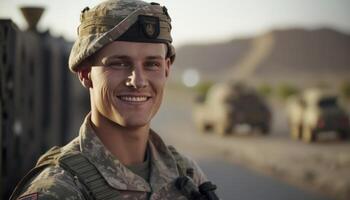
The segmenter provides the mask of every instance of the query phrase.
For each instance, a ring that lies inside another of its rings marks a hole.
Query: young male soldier
[[[91,111],[87,116],[81,127],[79,136],[62,148],[54,148],[40,158],[36,167],[22,181],[12,195],[12,199],[152,199],[182,199],[200,197],[198,187],[207,180],[205,176],[195,162],[177,153],[175,149],[166,146],[158,135],[150,129],[150,122],[160,107],[164,88],[175,54],[170,33],[171,28],[170,19],[166,8],[154,3],[148,3],[137,0],[108,0],[91,9],[85,8],[81,14],[81,23],[78,29],[78,37],[72,49],[69,61],[69,68],[77,74],[83,86],[90,91]],[[210,191],[216,188],[209,184],[201,192]]]

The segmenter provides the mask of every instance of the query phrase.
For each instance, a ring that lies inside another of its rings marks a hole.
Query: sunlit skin
[[[97,135],[111,153],[115,155],[122,163],[126,165],[140,163],[143,161],[150,128],[150,122],[153,117],[158,111],[162,101],[164,87],[168,77],[170,68],[170,59],[166,57],[167,48],[165,44],[159,43],[140,43],[134,42],[114,41],[95,53],[93,57],[82,65],[88,65],[78,72],[79,77],[84,87],[89,88],[91,105],[91,121]]]

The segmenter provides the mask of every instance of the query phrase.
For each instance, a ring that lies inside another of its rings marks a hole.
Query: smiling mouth
[[[145,102],[152,97],[142,96],[118,96],[118,99],[123,100],[121,101],[133,103]]]

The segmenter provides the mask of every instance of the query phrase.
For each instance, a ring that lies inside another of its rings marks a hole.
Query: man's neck
[[[96,134],[105,146],[122,164],[127,165],[142,163],[144,159],[146,151],[149,134],[149,125],[141,127],[135,127],[129,128],[123,127],[110,120],[99,114],[91,113],[91,124]]]

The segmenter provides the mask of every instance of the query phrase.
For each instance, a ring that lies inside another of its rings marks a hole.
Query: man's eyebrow
[[[125,55],[114,55],[110,56],[107,56],[102,59],[102,63],[105,64],[109,64],[109,62],[115,60],[113,59],[117,59],[130,60],[131,58],[132,57]]]
[[[109,60],[110,59],[131,59],[131,57],[126,55],[114,55],[110,56],[106,56],[105,59]]]
[[[146,59],[164,59],[164,57],[159,55],[155,56],[147,56]]]

